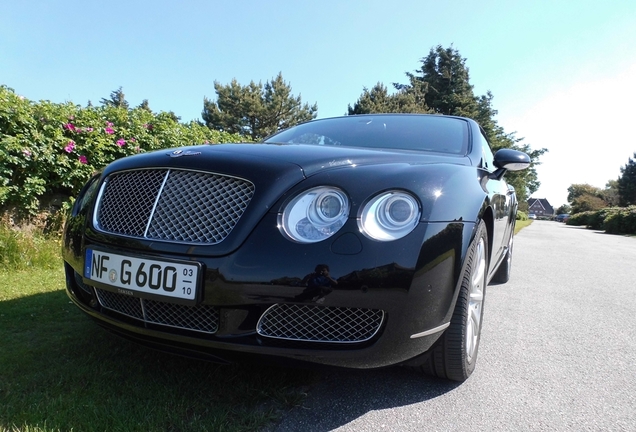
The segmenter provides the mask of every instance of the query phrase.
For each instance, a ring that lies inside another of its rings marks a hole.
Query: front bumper
[[[462,222],[440,223],[422,223],[409,236],[391,243],[372,242],[358,234],[353,220],[335,240],[311,245],[294,244],[283,238],[276,228],[275,215],[267,215],[247,241],[232,254],[220,257],[178,255],[154,251],[137,243],[103,236],[93,240],[81,234],[81,223],[69,223],[65,237],[64,254],[68,295],[78,307],[105,327],[125,337],[158,349],[216,361],[233,358],[235,354],[251,354],[319,364],[355,368],[373,368],[402,363],[427,351],[439,337],[452,315],[461,269],[474,224]],[[120,253],[145,254],[153,258],[192,259],[203,263],[204,273],[200,301],[196,306],[168,305],[166,314],[174,318],[148,319],[148,300],[155,307],[164,307],[154,300],[125,297],[122,302],[140,302],[142,317],[128,310],[128,306],[114,306],[103,298],[119,294],[94,286],[81,276],[86,247],[105,248]],[[282,321],[284,326],[290,326],[289,322],[320,316],[320,324],[335,327],[357,324],[361,312],[371,311],[374,330],[359,338],[312,340],[265,332],[259,326],[269,309],[291,304],[295,311],[301,309],[307,311]],[[337,285],[322,291],[308,288],[303,279],[319,264],[327,264]],[[182,324],[184,311],[190,314],[193,309],[205,329]],[[342,317],[354,311],[348,320]]]

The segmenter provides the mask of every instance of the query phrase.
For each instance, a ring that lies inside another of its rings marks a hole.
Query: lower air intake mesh
[[[139,298],[95,288],[99,302],[102,307],[141,321],[148,323],[213,334],[218,330],[219,317],[218,312],[214,307],[203,305],[189,306]]]
[[[329,307],[310,305],[288,304],[276,304],[269,308],[261,317],[257,325],[257,333],[262,336],[278,339],[301,341],[333,343],[350,343],[363,342],[372,338],[379,331],[384,319],[384,312],[380,310],[338,307]]]

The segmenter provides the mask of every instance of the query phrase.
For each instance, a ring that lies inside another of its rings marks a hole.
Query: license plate
[[[84,277],[93,281],[116,288],[116,292],[131,295],[142,293],[152,297],[156,296],[167,297],[194,302],[196,299],[199,264],[195,263],[168,261],[122,255],[93,249],[87,249],[84,271]]]

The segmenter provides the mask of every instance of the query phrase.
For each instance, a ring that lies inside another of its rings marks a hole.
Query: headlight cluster
[[[337,188],[331,187],[316,187],[303,192],[290,201],[279,216],[279,225],[282,231],[291,239],[300,243],[312,243],[324,240],[335,234],[345,223],[349,217],[350,207],[350,202],[345,192]],[[398,239],[410,233],[416,226],[420,218],[420,208],[417,199],[406,192],[393,190],[381,193],[370,200],[363,208],[358,221],[360,231],[369,238],[380,241],[389,241]]]
[[[335,234],[344,224],[348,218],[350,206],[348,198],[344,192],[336,188],[326,187],[317,187],[304,192],[297,196],[287,205],[282,214],[280,224],[286,234],[295,241],[303,243],[311,243],[321,241]]]
[[[404,192],[398,191],[390,191],[381,194],[375,197],[366,204],[363,209],[359,221],[359,227],[364,234],[373,239],[383,241],[389,241],[398,239],[403,237],[412,231],[418,223],[420,216],[420,212],[418,203],[414,197]]]

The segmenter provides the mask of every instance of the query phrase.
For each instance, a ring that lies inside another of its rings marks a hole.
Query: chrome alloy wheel
[[[466,353],[466,361],[471,362],[476,353],[477,349],[481,326],[483,304],[486,275],[486,258],[485,243],[482,237],[476,246],[474,252],[473,263],[474,267],[471,276],[469,291],[469,300],[466,327],[465,347]]]

